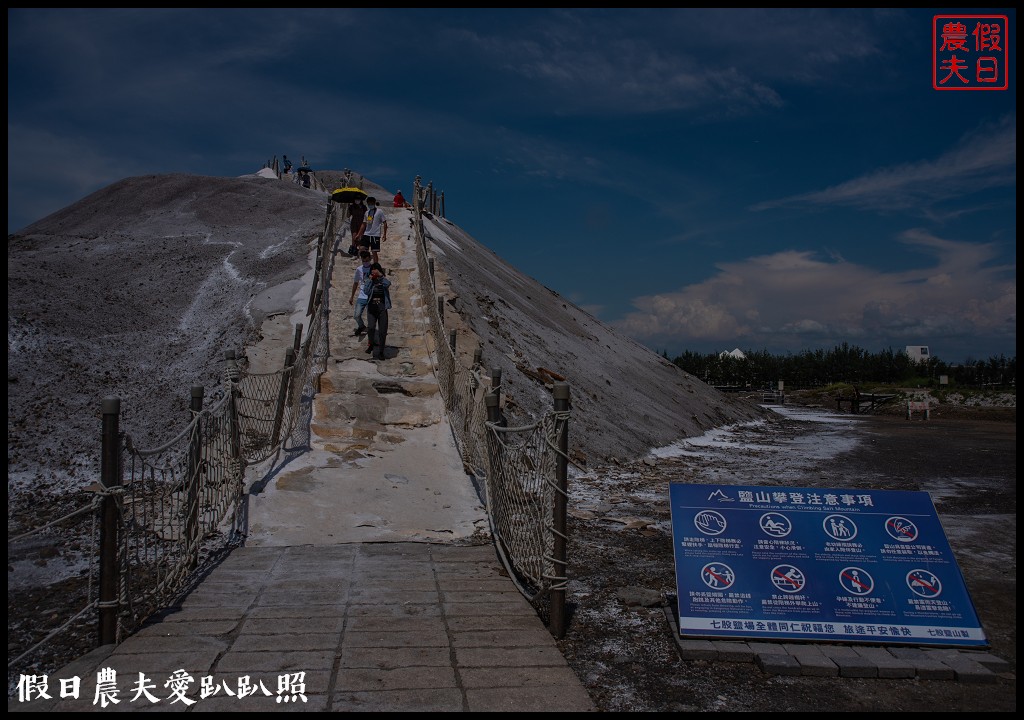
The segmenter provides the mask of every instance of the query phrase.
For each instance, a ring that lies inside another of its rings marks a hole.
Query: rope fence
[[[204,388],[191,388],[190,421],[180,433],[159,447],[140,449],[119,426],[120,398],[104,398],[101,482],[91,485],[91,501],[41,526],[8,537],[8,562],[38,562],[60,548],[60,555],[77,559],[82,568],[60,583],[61,592],[81,600],[80,609],[70,618],[40,617],[27,628],[9,628],[9,677],[13,668],[36,664],[45,649],[65,645],[70,660],[98,644],[118,643],[134,632],[149,615],[179,598],[204,567],[241,542],[244,525],[243,504],[246,469],[288,450],[308,446],[308,420],[328,354],[328,284],[339,214],[329,202],[324,228],[318,239],[316,268],[309,306],[309,330],[303,343],[301,325],[297,327],[295,345],[287,351],[282,369],[271,373],[243,373],[232,350],[225,354],[224,391],[212,405],[203,409]]]
[[[428,256],[428,240],[423,221],[424,213],[444,212],[444,197],[416,178],[413,186],[415,242],[421,294],[437,349],[436,376],[464,465],[471,473],[483,479],[485,502],[497,551],[514,582],[542,616],[546,614],[552,634],[564,637],[566,574],[566,523],[569,402],[569,386],[558,382],[553,389],[554,408],[529,425],[507,428],[500,409],[500,367],[491,370],[487,386],[482,380],[484,373],[482,350],[474,351],[472,368],[463,366],[456,355],[456,333],[445,337],[444,298],[437,294],[435,264],[437,259]]]

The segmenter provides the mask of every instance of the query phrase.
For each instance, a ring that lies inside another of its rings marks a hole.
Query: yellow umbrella
[[[334,202],[343,203],[350,203],[357,200],[362,199],[367,197],[367,193],[360,188],[352,187],[343,187],[334,190],[331,197]]]

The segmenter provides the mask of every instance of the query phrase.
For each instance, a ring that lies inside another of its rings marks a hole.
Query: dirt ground
[[[712,471],[732,476],[735,484],[787,484],[771,477],[765,463],[728,448],[715,457],[658,459],[592,470],[576,480],[578,496],[601,498],[601,507],[578,499],[570,523],[570,590],[572,617],[561,648],[602,711],[916,711],[926,707],[958,712],[1013,711],[1016,705],[1015,409],[950,409],[927,420],[908,421],[897,413],[863,417],[854,430],[862,438],[851,451],[808,468],[804,487],[871,487],[895,490],[924,490],[930,492],[994,654],[1012,665],[994,684],[937,681],[769,676],[750,663],[681,660],[666,620],[664,602],[646,607],[636,601],[676,593],[667,490],[669,481],[706,482],[703,476]],[[755,431],[759,438],[739,437],[740,442],[778,443],[812,431],[801,423],[783,419]]]

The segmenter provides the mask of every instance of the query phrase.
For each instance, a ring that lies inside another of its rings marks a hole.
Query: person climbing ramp
[[[374,263],[378,263],[382,242],[386,240],[388,224],[386,216],[377,204],[375,197],[366,197],[367,210],[357,236],[360,247],[366,247],[372,254]]]
[[[379,263],[373,263],[368,277],[364,282],[363,291],[367,298],[367,334],[368,344],[365,352],[373,354],[374,359],[381,360],[386,359],[385,351],[388,328],[388,312],[391,307],[390,287],[392,283],[386,276],[382,267]]]

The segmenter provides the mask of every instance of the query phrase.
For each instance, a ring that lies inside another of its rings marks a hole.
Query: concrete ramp
[[[352,336],[355,325],[349,300],[357,261],[342,253],[335,256],[330,285],[330,353],[311,421],[311,451],[293,460],[267,482],[254,487],[249,499],[249,547],[277,547],[365,542],[460,542],[488,540],[486,513],[465,470],[451,430],[433,370],[433,342],[424,312],[412,229],[411,209],[389,209],[388,239],[381,248],[381,264],[390,272],[392,304],[385,360],[374,360],[365,352],[366,338]]]

